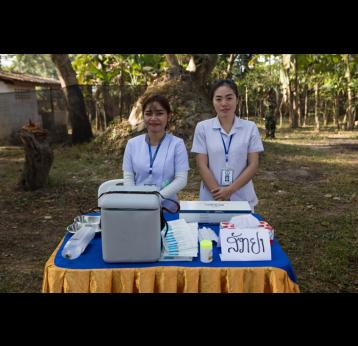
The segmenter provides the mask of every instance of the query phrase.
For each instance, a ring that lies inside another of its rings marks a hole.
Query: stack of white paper
[[[270,240],[273,241],[274,237],[274,230],[272,226],[265,221],[259,221],[256,217],[251,214],[243,214],[231,218],[230,222],[235,225],[235,227],[240,229],[245,228],[262,228],[266,229],[269,233],[270,236]]]
[[[234,224],[235,224],[236,227],[241,228],[246,228],[259,227],[260,224],[258,219],[254,216],[251,214],[243,214],[231,218],[230,222]]]
[[[183,218],[178,220],[170,221],[168,223],[169,229],[166,235],[164,237],[164,231],[162,232],[163,248],[162,255],[160,261],[171,260],[177,261],[182,260],[192,260],[192,258],[198,256],[198,223],[187,223]]]

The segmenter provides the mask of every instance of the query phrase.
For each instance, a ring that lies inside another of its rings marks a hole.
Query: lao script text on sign
[[[260,261],[271,260],[271,248],[269,236],[269,232],[261,228],[237,228],[233,229],[220,229],[220,239],[222,252],[220,256],[222,261]]]

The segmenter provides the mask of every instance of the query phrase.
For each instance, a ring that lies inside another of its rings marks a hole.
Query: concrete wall
[[[15,91],[13,85],[14,84],[5,83],[5,82],[0,80],[0,93],[14,92]]]
[[[27,123],[28,123],[29,119],[34,122],[40,124],[42,127],[42,120],[38,112],[38,108],[36,94],[34,88],[25,87],[21,86],[22,89],[27,91],[16,92],[16,86],[9,84],[7,86],[2,83],[1,90],[5,90],[7,88],[8,92],[0,93],[0,139],[2,140],[9,137]]]

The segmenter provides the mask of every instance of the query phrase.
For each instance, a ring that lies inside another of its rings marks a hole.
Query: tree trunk
[[[246,118],[247,120],[249,119],[249,115],[248,100],[248,89],[246,85],[245,90],[245,98],[246,114]]]
[[[276,98],[276,107],[274,112],[275,116],[275,120],[277,123],[277,118],[279,113],[280,101],[279,91],[276,87],[274,90],[275,90]]]
[[[183,68],[182,67],[179,63],[177,58],[175,54],[165,54],[165,57],[168,63],[169,67],[167,74],[172,78],[176,76],[181,74],[183,72]],[[191,61],[189,64],[189,66],[191,65]]]
[[[124,70],[122,66],[121,70],[119,91],[120,91],[120,107],[119,112],[120,120],[122,120],[123,113],[124,97]]]
[[[96,130],[98,131],[102,130],[101,125],[102,120],[101,119],[100,107],[97,104],[96,107]]]
[[[353,125],[354,127],[357,126],[358,117],[357,108],[357,104],[358,103],[354,102],[353,111]],[[355,92],[352,94],[354,94],[353,96],[353,100],[356,100],[357,96]]]
[[[317,83],[315,83],[315,127],[316,131],[320,131],[320,126],[318,109],[319,103],[319,84]]]
[[[238,117],[241,118],[242,112],[242,98],[240,97],[238,101],[237,112]]]
[[[292,115],[291,94],[289,74],[289,73],[291,61],[291,54],[283,54],[282,57],[282,61],[280,69],[280,80],[282,91],[283,98],[280,107],[281,111],[284,106],[285,106],[285,110],[288,110],[290,121],[292,125]],[[281,112],[280,123],[280,128],[282,127],[283,123],[283,117]]]
[[[299,108],[298,99],[298,83],[297,64],[297,60],[294,54],[293,57],[294,61],[292,65],[293,70],[292,72],[294,76],[294,81],[290,82],[289,84],[291,99],[290,116],[291,128],[295,129],[296,128],[298,127],[298,106]],[[288,76],[290,73],[290,68],[288,71]]]
[[[30,190],[30,191],[38,189],[42,187],[47,183],[49,174],[53,161],[53,152],[48,141],[48,131],[41,128],[34,124],[30,120],[29,124],[23,127],[20,132],[20,137],[24,146],[25,154],[25,160],[24,169],[19,184],[21,188],[27,191]]]
[[[237,59],[238,54],[230,54],[227,68],[225,78],[229,79],[232,78],[232,71],[235,61],[236,57]]]
[[[75,73],[73,69],[69,58],[67,54],[51,54],[51,58],[54,64],[64,92],[72,128],[72,140],[73,144],[86,142],[90,141],[93,136],[89,120],[86,114],[85,105],[82,93],[77,81]]]
[[[323,126],[326,127],[327,127],[328,123],[327,108],[327,100],[324,100],[323,115]]]
[[[261,97],[260,100],[258,102],[258,114],[261,119],[263,117],[262,104]]]
[[[351,73],[349,63],[349,54],[344,54],[344,59],[346,66],[346,71],[345,76],[347,80],[347,93],[348,107],[346,111],[347,118],[347,122],[346,129],[349,130],[353,130],[354,126],[353,116],[352,95],[352,89],[350,85],[351,81]]]
[[[92,86],[90,85],[86,85],[84,91],[84,96],[86,107],[88,111],[88,116],[90,120],[90,122],[92,122],[96,120],[96,103],[93,96]]]
[[[110,93],[110,88],[107,82],[102,85],[103,99],[104,112],[105,118],[106,124],[107,124],[113,120],[114,118],[112,103],[112,101]]]
[[[106,118],[101,106],[99,105],[97,105],[96,110],[96,129],[99,131],[105,131],[106,127]]]
[[[173,74],[173,69],[169,69],[167,73],[156,80],[149,86],[143,95],[139,97],[132,109],[128,122],[132,127],[132,131],[141,132],[144,128],[142,113],[142,102],[149,94],[160,93],[164,95],[168,98],[173,110],[173,115],[168,126],[170,131],[175,131],[175,134],[187,139],[191,137],[195,128],[196,123],[201,120],[207,119],[213,116],[213,107],[207,91],[206,83],[217,59],[217,55],[210,54],[204,55],[194,55],[190,58],[193,62],[192,67],[192,71],[186,71],[181,66],[177,66],[178,61],[174,55],[169,54],[165,56],[173,68],[176,68],[177,72]]]
[[[297,121],[298,127],[301,127],[302,125],[302,102],[301,98],[302,94],[301,96],[300,92],[297,98],[298,102],[297,109],[297,117],[298,115]]]
[[[294,80],[292,84],[291,82],[291,98],[292,102],[291,123],[291,128],[295,129],[296,128],[298,127],[298,106],[299,108],[297,94],[298,94],[297,87],[298,83],[297,82],[297,73],[295,68],[294,75]]]
[[[303,126],[305,127],[307,124],[308,108],[308,88],[306,84],[305,86],[304,103],[304,111]]]
[[[300,127],[301,125],[301,114],[299,96],[296,94],[294,97],[294,106],[295,124],[296,128]]]
[[[283,115],[282,110],[284,103],[284,95],[282,95],[281,101],[279,106],[279,110],[280,118],[279,128],[282,128],[283,122]]]
[[[181,67],[175,54],[165,54],[166,59],[170,67],[175,68],[177,68],[179,71],[181,68]]]
[[[334,127],[338,126],[338,122],[339,106],[339,95],[338,93],[335,97],[333,107],[333,123]]]
[[[196,83],[199,88],[203,88],[204,87],[209,75],[214,68],[217,62],[218,56],[217,54],[193,54],[191,58],[195,67],[194,68],[192,72],[193,81]]]

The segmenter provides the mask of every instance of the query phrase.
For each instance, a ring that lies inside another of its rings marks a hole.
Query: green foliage
[[[128,84],[133,86],[145,84],[148,84],[157,78],[165,65],[165,60],[163,55],[153,54],[77,54],[72,63],[81,84]]]
[[[216,65],[208,79],[209,84],[215,79],[232,78],[237,82],[241,98],[248,92],[250,107],[257,106],[267,95],[269,90],[274,89],[279,96],[283,95],[285,90],[290,92],[297,91],[297,96],[302,95],[303,90],[308,91],[309,98],[313,93],[315,86],[318,85],[320,102],[334,100],[337,96],[341,97],[340,105],[345,107],[349,88],[352,95],[352,104],[355,108],[358,91],[358,54],[218,54],[218,60]],[[165,69],[168,65],[164,54],[72,54],[70,57],[80,84],[105,85],[113,84],[134,86],[149,85],[164,73]],[[48,55],[44,54],[1,54],[0,67],[7,70],[33,74],[46,77],[56,77],[55,69]],[[182,68],[187,69],[191,58],[191,54],[176,54],[177,59]],[[4,62],[11,61],[10,66]],[[350,78],[346,75],[349,70]],[[283,111],[287,113],[284,106]]]
[[[35,75],[43,77],[53,78],[57,78],[57,74],[54,66],[48,54],[2,54],[2,59],[10,62],[11,65],[1,66],[2,69],[7,70],[12,72],[16,72]]]
[[[306,88],[309,93],[313,94],[314,88],[318,83],[320,100],[331,100],[340,95],[347,97],[347,88],[350,87],[355,96],[358,92],[358,54],[353,54],[256,54],[251,56],[248,65],[248,72],[240,77],[236,76],[241,96],[248,90],[249,100],[250,104],[258,104],[271,88],[282,91],[290,85],[291,90],[295,88],[295,79],[297,78],[298,95]],[[221,70],[225,69],[225,57],[223,56],[220,64],[216,67]],[[350,74],[350,82],[348,81],[347,72],[348,66]],[[351,103],[356,104],[354,96]]]
[[[269,90],[273,89],[278,91],[280,87],[279,72],[280,65],[275,57],[271,55],[254,55],[248,64],[248,69],[246,73],[241,76],[241,78],[236,78],[240,96],[244,97],[247,88],[249,96],[251,102],[257,102],[268,95]]]
[[[244,76],[249,70],[252,65],[252,59],[256,57],[252,54],[236,54],[236,58],[232,67],[232,78],[236,79],[240,79],[244,77]],[[227,69],[229,64],[230,54],[218,54],[218,61],[209,79],[213,80],[218,79],[223,79],[227,78]]]

